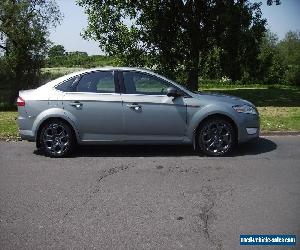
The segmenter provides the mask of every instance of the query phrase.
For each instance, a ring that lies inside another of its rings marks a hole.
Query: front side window
[[[107,71],[96,71],[98,72],[93,72],[83,75],[78,84],[77,87],[76,91],[79,92],[84,92],[105,93],[115,93],[115,88],[114,77],[113,72]]]
[[[127,94],[135,94],[156,95],[165,95],[167,92],[167,88],[172,86],[167,82],[162,80],[154,76],[149,75],[144,73],[137,72],[133,72],[129,71],[130,72],[123,72],[124,83],[125,89]]]

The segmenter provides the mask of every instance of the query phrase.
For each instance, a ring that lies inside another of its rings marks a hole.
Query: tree
[[[269,31],[268,30],[263,38],[260,48],[260,52],[258,56],[258,62],[259,60],[257,74],[257,79],[265,83],[270,84],[279,83],[284,81],[285,69],[286,68],[284,64],[282,55],[279,53],[278,44],[278,39],[277,35]]]
[[[280,5],[281,4],[281,0],[267,0],[267,5],[270,5],[268,6],[273,5],[274,2],[276,5]]]
[[[279,48],[281,53],[284,57],[284,60],[285,64],[290,65],[300,65],[300,32],[296,32],[291,31],[287,32],[283,40],[281,40],[279,44]]]
[[[99,42],[100,46],[107,54],[117,56],[125,65],[144,66],[155,68],[174,78],[181,72],[186,72],[187,84],[190,89],[196,90],[198,87],[199,65],[217,45],[223,52],[223,66],[231,77],[236,78],[240,76],[240,67],[242,58],[247,57],[247,67],[252,70],[254,64],[250,59],[258,53],[258,47],[264,32],[265,20],[261,19],[260,4],[247,0],[231,0],[227,1],[219,0],[190,0],[186,1],[178,0],[123,1],[117,0],[104,1],[92,0],[78,0],[79,5],[85,7],[88,18],[88,26],[84,33],[84,37],[93,39]],[[228,62],[234,65],[230,68],[226,68]]]
[[[290,31],[286,33],[285,38],[281,41],[279,42],[278,47],[282,60],[287,69],[286,70],[285,75],[286,77],[286,81],[297,85],[300,85],[300,32],[296,32]]]
[[[217,33],[216,42],[222,51],[220,55],[221,57],[221,67],[224,75],[234,81],[242,79],[243,80],[249,80],[255,76],[258,63],[257,59],[259,52],[259,47],[265,31],[266,20],[262,18],[262,14],[260,8],[260,4],[257,3],[251,4],[246,1],[221,1],[218,7],[218,12],[219,20],[217,28],[219,29]]]
[[[38,77],[49,43],[48,38],[49,32],[49,28],[59,23],[61,16],[58,7],[54,1],[50,0],[2,0],[0,3],[0,48],[2,52],[1,63],[3,67],[2,70],[3,79],[8,80],[5,82],[1,81],[1,85],[6,84],[6,88],[10,89],[9,98],[9,102],[13,104],[20,89],[34,87]]]
[[[50,58],[54,58],[60,56],[64,56],[66,52],[65,53],[65,49],[63,45],[55,45],[51,47],[48,52],[48,57]]]

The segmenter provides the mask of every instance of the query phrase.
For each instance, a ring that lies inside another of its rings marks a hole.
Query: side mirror
[[[169,87],[167,90],[167,96],[170,97],[174,97],[175,98],[181,96],[181,94],[173,87]]]

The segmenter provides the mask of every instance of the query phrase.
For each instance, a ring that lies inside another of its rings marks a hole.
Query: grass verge
[[[258,110],[260,114],[261,122],[261,128],[262,132],[268,132],[279,131],[283,132],[288,131],[296,131],[300,132],[300,107],[258,107]]]
[[[259,111],[261,119],[261,128],[262,132],[270,132],[279,131],[283,132],[290,131],[296,131],[300,132],[300,88],[282,86],[269,86],[271,87],[249,88],[214,88],[204,89],[205,91],[216,92],[237,96],[250,101],[256,105]],[[18,129],[16,120],[17,118],[17,112],[11,112],[5,111],[0,113],[0,139],[9,139],[16,140],[18,137]]]
[[[300,131],[300,107],[258,107],[261,119],[261,128],[262,132],[270,132],[279,131],[283,132],[290,131]],[[0,112],[0,139],[3,140],[9,139],[12,140],[18,140],[18,129],[16,120],[17,116],[17,112]]]
[[[17,120],[17,112],[11,112],[5,111],[7,112],[0,112],[0,139],[3,140],[8,140],[6,139],[14,140],[18,139],[19,134],[18,132],[18,128],[16,118]]]
[[[260,86],[248,87],[250,86],[242,87],[236,87],[232,86],[231,88],[225,87],[217,88],[213,88],[204,86],[203,91],[214,92],[236,96],[247,100],[251,102],[256,105],[260,114],[261,122],[261,128],[262,132],[269,132],[278,131],[282,132],[291,131],[300,131],[300,88],[297,87],[273,85],[274,86]]]

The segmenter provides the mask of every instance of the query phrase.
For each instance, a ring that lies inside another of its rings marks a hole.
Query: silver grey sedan
[[[180,85],[164,77],[147,70],[134,68],[126,68],[107,67],[87,70],[67,75],[52,81],[36,89],[20,91],[17,102],[19,115],[18,120],[21,138],[33,142],[48,155],[54,157],[62,157],[71,153],[77,144],[191,144],[196,151],[212,156],[222,156],[231,152],[236,145],[259,136],[259,115],[254,105],[248,101],[230,96],[189,91]]]

